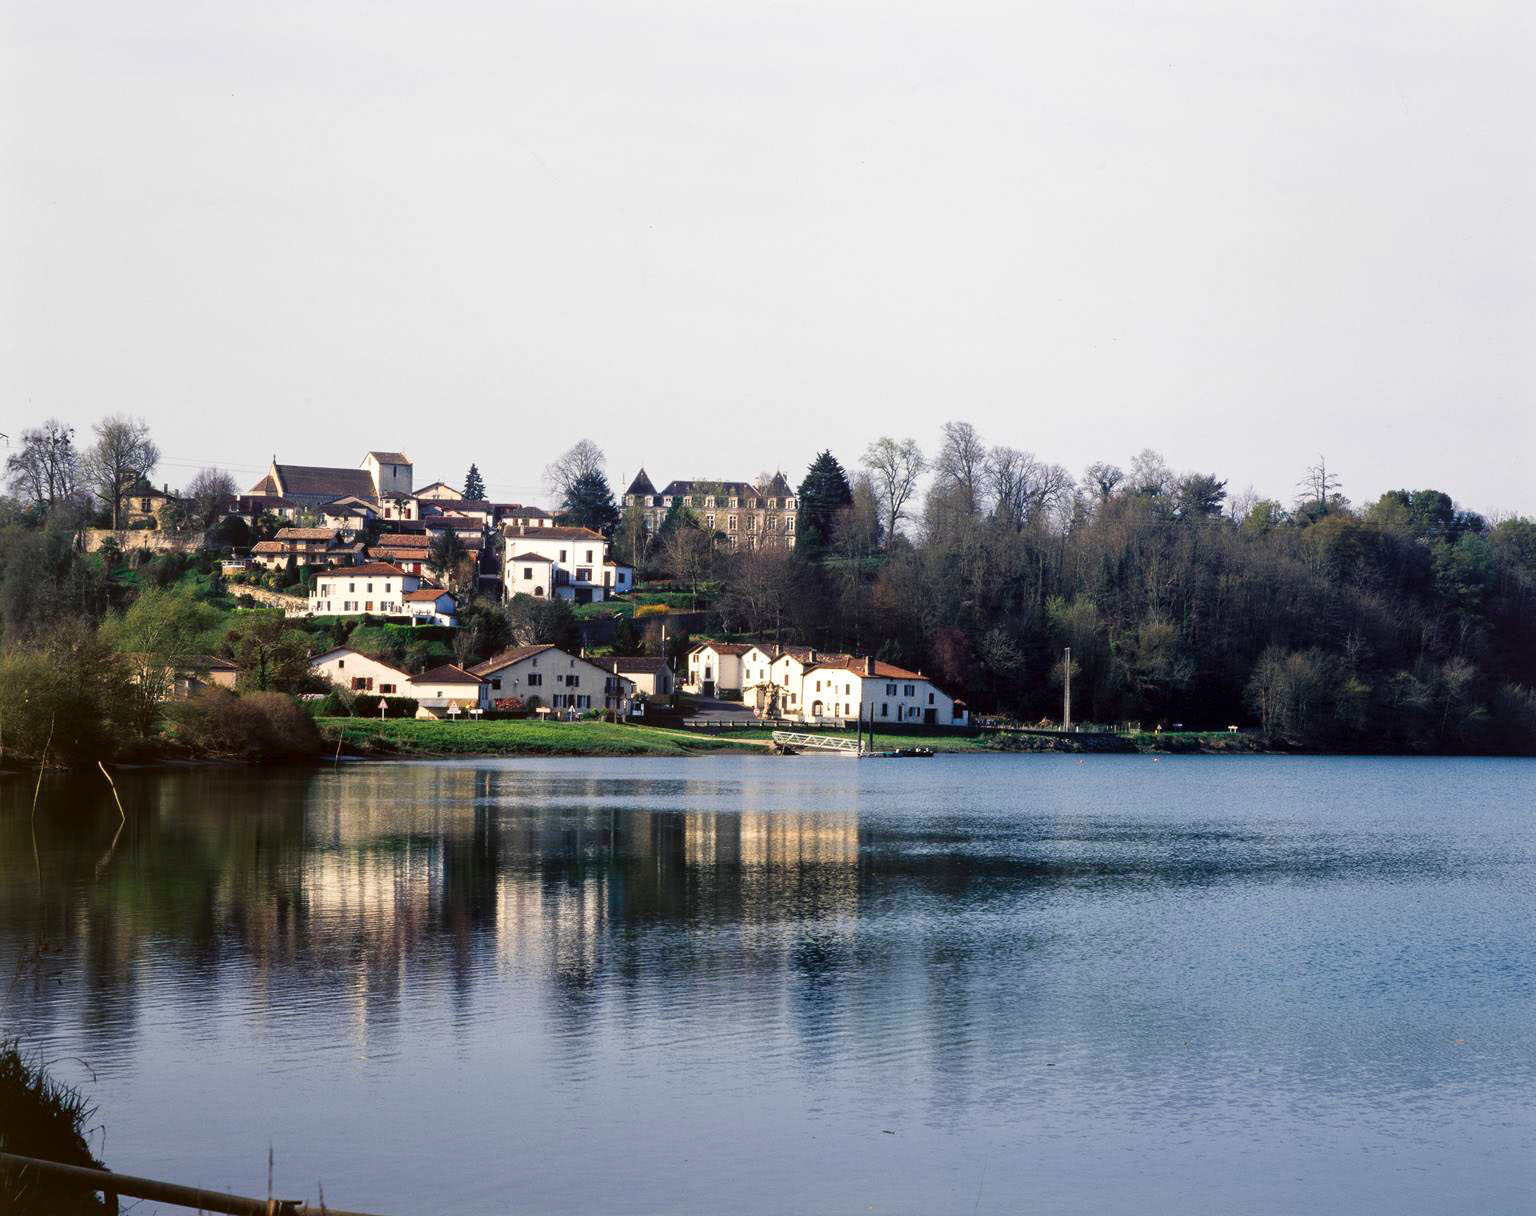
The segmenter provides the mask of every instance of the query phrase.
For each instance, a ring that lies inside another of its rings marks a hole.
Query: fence
[[[340,1216],[369,1216],[365,1213],[343,1211],[325,1204],[311,1205],[303,1201],[247,1197],[140,1177],[0,1152],[0,1166],[23,1177],[28,1171],[59,1181],[80,1183],[82,1188],[101,1193],[107,1199],[107,1210],[115,1213],[119,1196],[156,1201],[203,1212],[227,1214],[231,1216]]]

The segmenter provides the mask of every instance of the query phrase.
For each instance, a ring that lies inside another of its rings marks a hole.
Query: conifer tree
[[[813,461],[799,488],[799,524],[796,552],[814,556],[825,548],[833,534],[838,513],[853,504],[852,490],[844,469],[829,450],[823,450]]]
[[[482,476],[476,464],[472,462],[467,473],[464,488],[464,497],[469,500],[484,501],[486,494],[486,487]]]

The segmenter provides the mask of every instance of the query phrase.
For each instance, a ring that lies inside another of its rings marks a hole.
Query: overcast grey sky
[[[0,396],[7,433],[53,414],[83,425],[112,410],[143,414],[155,428],[173,485],[214,461],[252,482],[273,451],[290,463],[355,464],[367,447],[408,450],[423,482],[479,464],[497,497],[538,501],[541,467],[582,435],[603,444],[616,483],[643,461],[654,477],[743,477],[780,465],[797,477],[821,445],[851,465],[876,434],[914,435],[928,448],[951,417],[1071,469],[1156,446],[1176,469],[1202,469],[1288,500],[1305,466],[1324,451],[1357,502],[1393,486],[1436,486],[1475,508],[1535,511],[1536,390],[1536,23],[1530,3],[1152,0],[1027,2],[615,2],[0,0]]]

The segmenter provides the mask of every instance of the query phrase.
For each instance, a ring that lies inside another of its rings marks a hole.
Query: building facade
[[[658,492],[643,468],[623,495],[623,507],[638,514],[647,538],[656,536],[670,511],[687,508],[705,529],[723,536],[732,549],[753,550],[757,549],[786,550],[794,548],[797,532],[798,498],[782,473],[777,473],[762,486],[740,481],[675,480]]]

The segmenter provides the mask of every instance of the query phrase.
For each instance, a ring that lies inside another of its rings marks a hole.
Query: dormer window
[[[729,507],[732,509],[737,509],[739,505],[739,498],[733,495],[729,500]]]

